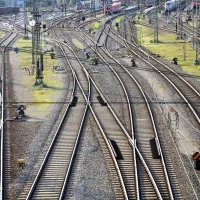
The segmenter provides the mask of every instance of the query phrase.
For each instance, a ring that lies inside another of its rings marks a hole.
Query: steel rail
[[[168,176],[167,174],[166,176],[165,176],[167,180],[167,184],[169,189],[171,198],[174,199],[173,194],[170,183]],[[168,174],[165,165],[166,167],[165,162],[163,156],[162,150],[161,152],[160,150],[161,156],[162,154],[161,159],[162,157],[163,166],[165,173]],[[160,149],[161,149],[160,146],[159,139],[158,141],[158,134],[155,135],[157,135],[156,139],[157,137],[157,140],[156,140],[158,144],[159,148]],[[175,86],[170,80],[166,77],[169,82],[173,85]],[[143,62],[144,60],[147,64],[147,61],[143,59]],[[118,41],[122,46],[123,44]],[[113,38],[116,42],[117,40]],[[124,40],[125,42],[127,41],[125,40]],[[131,48],[130,50],[132,51]],[[141,56],[140,58],[142,59]],[[137,56],[139,56],[138,54]],[[160,71],[159,73],[161,73]],[[136,56],[136,53],[135,54]]]
[[[183,99],[184,101],[188,106],[194,115],[198,123],[200,124],[200,119],[198,115],[192,106],[188,101],[186,97],[185,97],[174,83],[162,72],[156,68],[156,67],[136,53],[130,48],[130,51],[145,62],[146,63],[152,67],[155,71],[163,76],[173,87]],[[149,56],[149,57],[157,62],[169,70],[175,75],[179,78],[187,85],[188,85],[197,96],[200,97],[200,95],[196,89],[191,86],[188,82],[175,72],[166,65],[159,61],[149,54],[145,52],[140,48],[139,48],[127,41],[128,44],[134,46],[134,48],[138,48],[138,50],[144,54]],[[122,46],[126,47],[127,46],[118,41]],[[126,40],[121,37],[122,36],[118,36],[124,41]],[[116,35],[113,31],[111,30],[113,33],[114,34]],[[116,40],[115,38],[114,40]]]
[[[106,143],[109,149],[112,153],[111,152],[112,158],[114,161],[116,169],[117,169],[118,175],[120,179],[124,194],[125,198],[128,199],[127,193],[126,190],[122,176],[116,160],[114,156],[114,154],[109,142],[108,141],[107,137],[106,137],[104,132],[102,126],[100,129],[102,134],[103,134],[104,139],[106,138]],[[76,54],[70,46],[70,48],[71,48],[71,50],[79,62],[83,69],[87,77],[91,79],[92,80],[90,76],[82,63]],[[90,110],[92,111],[93,115],[93,116],[96,120],[97,123],[97,118],[95,113],[92,108],[90,104]],[[81,86],[82,85],[78,86],[81,88],[82,92],[83,94],[84,92]],[[64,43],[62,44],[68,46],[69,48],[69,45],[66,45],[66,43]],[[61,31],[58,29],[62,35],[64,37]],[[66,58],[67,56],[64,51],[63,53],[65,54]],[[100,124],[98,121],[98,126],[100,126]],[[85,94],[84,94],[85,98],[86,98]],[[62,190],[63,192],[64,194],[64,190]],[[98,90],[97,90],[98,92],[100,91]],[[101,93],[100,94],[102,97]]]
[[[73,89],[70,100],[69,104],[68,104],[64,114],[61,120],[54,136],[47,152],[43,160],[39,170],[30,189],[27,198],[26,196],[26,200],[29,200],[32,196],[35,188],[38,182],[43,170],[51,152],[53,148],[59,133],[62,127],[64,121],[70,109],[70,106],[75,93],[76,83],[75,73],[73,69],[70,64],[70,66],[73,78]],[[75,152],[77,148],[78,144],[79,137],[83,126],[83,122],[84,122],[87,111],[88,106],[86,104],[86,107],[83,116],[82,115],[81,125],[80,125],[78,133],[76,137],[76,142],[74,146],[67,172],[70,168],[73,160],[74,158]],[[59,45],[58,45],[61,49],[63,52],[63,48]]]
[[[165,169],[164,171],[166,172]],[[155,125],[155,124],[154,123],[154,125]],[[155,126],[154,127],[155,129]],[[159,147],[159,146],[158,145],[158,147]],[[168,179],[168,176],[167,177]],[[170,194],[171,194],[171,193],[170,192]]]
[[[139,47],[133,38],[132,36],[133,41],[134,41],[135,45],[126,40],[126,44],[127,43],[135,48],[139,48],[139,52],[140,51],[145,54],[145,55],[150,57],[150,58],[154,60],[166,68],[171,72],[181,79],[184,83],[188,85],[200,98],[200,93],[190,84],[183,78],[173,70],[169,67],[160,61],[149,54]],[[125,41],[123,37],[119,36],[121,39]],[[115,34],[117,33],[113,33],[115,32],[111,30],[113,34],[117,35]],[[133,34],[131,34],[132,35],[133,37]]]
[[[126,199],[128,200],[128,198],[124,184],[122,176],[113,152],[113,150],[107,138],[105,133],[104,133],[103,129],[100,124],[95,113],[88,100],[81,85],[76,75],[76,80],[78,83],[81,90],[83,94],[85,99],[87,99],[87,103],[89,106],[95,120],[98,126],[99,127],[103,137],[110,152],[115,165],[115,167],[116,169],[121,182],[122,187],[124,192],[125,198]],[[61,43],[64,45],[71,49],[71,50],[74,54],[81,65],[83,67],[84,71],[85,72],[87,77],[91,79],[91,78],[81,62],[71,47],[65,43]],[[65,191],[64,191],[66,186],[68,175],[69,177],[69,172],[66,176],[62,190],[60,195],[60,199],[62,199]],[[67,56],[64,50],[63,51],[63,52],[66,58],[67,58]],[[90,94],[90,92],[88,97],[89,99]],[[90,89],[90,84],[89,86]],[[90,81],[88,82],[90,83]],[[54,33],[55,35],[55,32]]]
[[[171,187],[170,186],[168,177],[167,172],[165,166],[164,159],[162,153],[161,147],[159,142],[157,130],[155,123],[155,122],[150,106],[146,96],[143,90],[142,89],[142,88],[133,75],[121,64],[120,63],[118,60],[115,61],[123,68],[136,84],[138,87],[144,99],[147,106],[148,111],[150,116],[154,131],[154,133],[156,138],[156,142],[158,147],[158,151],[160,152],[162,160],[162,163],[164,167],[164,171],[166,175],[165,175],[167,180],[167,184],[169,188],[169,192],[172,200],[173,198],[174,200],[172,193]],[[114,58],[111,54],[109,54],[110,56]],[[110,26],[109,30],[111,28]],[[108,33],[107,34],[108,36]]]
[[[1,169],[0,192],[0,199],[2,199],[3,200],[5,196],[4,191],[4,169],[4,159],[5,155],[4,154],[4,150],[5,146],[4,145],[5,141],[4,132],[4,115],[5,117],[4,104],[5,104],[4,102],[6,97],[5,92],[6,88],[5,84],[6,80],[6,69],[5,58],[6,48],[10,45],[13,40],[15,40],[18,35],[17,33],[4,47],[2,53],[2,69],[1,92],[1,110],[2,108],[1,115]],[[0,42],[1,46],[7,39],[8,41],[9,37],[14,33],[10,33],[9,35]]]
[[[169,180],[169,176],[167,171],[165,162],[163,154],[160,143],[157,130],[155,123],[155,118],[154,120],[153,114],[151,110],[150,105],[145,94],[142,89],[140,85],[139,86],[139,87],[143,96],[145,99],[146,105],[147,105],[150,116],[154,131],[156,138],[156,142],[159,149],[159,153],[161,154],[161,158],[166,179],[168,188],[170,195],[170,196],[172,200],[174,199],[172,190],[171,185]],[[131,73],[125,68],[124,68],[127,73],[129,73],[129,75],[133,77]],[[126,39],[126,38],[127,37],[123,38]]]
[[[133,142],[135,139],[134,127],[133,122],[133,115],[132,108],[130,104],[130,101],[129,96],[125,87],[122,80],[121,79],[117,73],[114,69],[114,68],[109,65],[105,59],[103,59],[103,57],[99,54],[104,61],[109,67],[113,72],[118,79],[120,83],[121,84],[125,94],[127,100],[129,111],[129,115],[131,122],[131,132]],[[138,176],[137,170],[138,166],[137,168],[136,155],[135,148],[133,148],[133,157],[135,169],[135,175],[136,191],[136,195],[138,200],[140,195],[139,189]],[[99,37],[95,46],[96,51],[98,52],[98,46],[97,46],[99,39],[100,41],[101,34],[104,32],[101,32],[100,37]],[[107,43],[108,36],[107,35],[104,42],[106,47],[106,41]],[[106,22],[104,25],[104,30],[105,28],[105,26]],[[114,59],[113,56],[112,58]]]
[[[153,184],[157,194],[160,199],[162,199],[162,198],[156,184],[154,179],[149,169],[148,168],[147,164],[145,163],[144,159],[141,159],[142,162],[145,168],[146,169],[149,176],[152,182],[152,184]],[[132,137],[131,139],[128,133],[121,123],[118,118],[117,118],[115,113],[111,107],[110,108],[108,103],[108,107],[113,114],[113,115],[120,125],[122,129],[128,138],[130,143],[131,143],[131,144],[133,147],[134,149],[134,142],[131,142],[130,141],[132,141]],[[93,43],[97,44],[97,43],[93,41],[90,37],[86,35]],[[88,44],[90,43],[85,42],[89,45],[87,46],[89,46],[95,51],[91,45]],[[80,36],[80,37],[82,40],[84,39]],[[100,56],[102,55],[97,54]],[[77,31],[76,33],[78,34]],[[102,94],[101,95],[102,97]]]
[[[72,102],[73,97],[75,93],[76,82],[75,77],[74,75],[73,77],[73,89],[69,103],[67,106],[67,107],[61,120],[54,136],[51,143],[45,156],[40,167],[32,185],[26,198],[26,200],[27,200],[31,199],[32,195],[37,184],[37,182],[38,182],[46,163],[55,143],[59,133],[62,127],[62,125],[69,111],[71,102]]]

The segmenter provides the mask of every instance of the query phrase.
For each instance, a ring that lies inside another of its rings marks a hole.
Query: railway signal
[[[85,35],[84,33],[84,38],[83,51],[85,51]],[[85,20],[85,16],[83,16],[82,19],[83,23]]]
[[[154,42],[157,43],[158,43],[158,1],[157,0],[155,1],[155,5],[154,20]]]

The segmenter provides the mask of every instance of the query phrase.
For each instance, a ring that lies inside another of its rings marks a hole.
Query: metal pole
[[[157,0],[154,0],[155,7],[154,20],[154,42],[157,43],[158,43],[158,7]]]
[[[185,38],[186,40],[186,34],[184,34],[184,61],[186,61],[186,43]]]
[[[4,144],[4,128],[3,124],[4,120],[4,98],[5,98],[4,96],[5,82],[4,78],[5,74],[5,52],[6,48],[5,46],[2,50],[2,83],[1,96],[2,94],[1,99],[1,105],[2,109],[1,116],[1,181],[0,185],[1,184],[0,188],[1,192],[0,190],[1,195],[0,198],[3,200],[4,198],[4,169],[5,171],[4,166],[4,147],[5,149]]]
[[[35,60],[35,26],[32,26],[32,66],[34,70]],[[35,20],[35,8],[33,8],[33,20]]]
[[[194,18],[195,20],[194,15],[192,21],[193,19],[193,51],[194,49]]]
[[[26,3],[26,0],[24,3],[24,24],[25,28],[24,39],[27,39],[28,38],[27,31],[27,11],[25,7]]]

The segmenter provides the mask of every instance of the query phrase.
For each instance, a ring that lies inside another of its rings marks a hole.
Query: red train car
[[[121,9],[121,2],[119,1],[113,1],[115,2],[111,1],[107,1],[109,2],[106,4],[105,3],[104,9],[104,13],[107,14],[115,13],[120,11]]]

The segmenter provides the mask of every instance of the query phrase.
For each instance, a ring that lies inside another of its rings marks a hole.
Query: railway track
[[[174,199],[181,199],[180,189],[179,188],[178,183],[175,177],[172,163],[170,159],[170,155],[166,152],[168,152],[164,141],[161,142],[162,145],[161,145],[164,150],[163,153],[166,166],[166,170],[167,170],[169,174],[169,178],[173,193],[174,197]],[[152,130],[148,124],[151,124],[148,122],[138,120],[138,123],[140,128],[146,130],[142,127],[148,127],[148,131],[144,133],[143,137],[139,134],[138,140],[136,137],[136,139],[140,144],[141,142],[141,153],[143,150],[146,154],[144,155],[148,155],[149,154],[147,153],[151,151],[150,147],[149,149],[146,147],[148,147],[148,143],[147,142],[153,138],[153,135],[149,134],[150,130]],[[153,170],[155,167],[158,171],[158,168],[159,164],[157,163],[153,166]],[[126,69],[128,73],[132,73],[132,75],[134,74],[132,71],[127,68],[128,69]],[[148,112],[144,114],[144,116],[148,116]],[[140,110],[145,110],[145,108],[140,108]],[[140,97],[136,98],[139,99],[143,99]],[[165,196],[164,198],[168,198],[170,197]],[[136,93],[137,94],[138,93],[134,92],[134,97]],[[154,175],[156,174],[160,174],[158,173],[154,173]],[[137,123],[136,125],[136,130],[137,128]],[[165,188],[161,186],[162,189]],[[144,120],[148,120],[146,119],[141,119]],[[145,139],[147,139],[146,143],[145,140]],[[136,131],[138,132],[140,133],[140,131]],[[166,190],[164,193],[166,194]],[[148,151],[147,152],[146,150],[148,149]],[[149,107],[151,107],[150,104]],[[159,182],[159,181],[160,180],[156,181]],[[162,190],[160,191],[164,192]],[[160,139],[159,136],[158,138]],[[148,157],[147,160],[149,159]],[[138,130],[140,130],[139,128]],[[141,136],[141,138],[139,137]],[[108,37],[108,34],[107,35]],[[137,116],[136,117],[137,119]]]
[[[159,193],[160,191],[158,193],[158,197],[161,198],[161,196],[159,196]],[[147,194],[150,194],[148,193],[149,191],[147,191]],[[157,179],[157,182],[158,182],[158,179]],[[154,195],[157,195],[154,193]],[[148,151],[148,153],[150,152]],[[163,187],[160,185],[160,186]],[[167,188],[167,187],[164,187]],[[154,189],[156,189],[154,188]],[[153,192],[151,191],[151,192]],[[170,194],[168,193],[168,194]],[[147,140],[148,141],[148,140]],[[153,168],[153,167],[152,167]],[[151,170],[150,171],[151,171]],[[143,179],[144,180],[144,179]],[[142,182],[142,181],[141,181]],[[141,188],[140,188],[141,189]],[[155,192],[155,191],[154,191]],[[163,192],[163,191],[162,191]],[[165,193],[165,192],[164,193]],[[150,197],[150,196],[149,197]]]
[[[110,142],[110,139],[113,139],[113,134],[118,134],[120,138],[116,141],[120,148],[120,145],[121,147],[119,140],[124,144],[124,140],[126,143],[127,149],[129,145],[127,140],[125,140],[125,136],[123,135],[121,130],[119,126],[118,128],[114,119],[112,121],[112,116],[108,111],[107,106],[104,110],[101,105],[95,104],[94,103],[95,107],[91,105],[91,109],[94,117],[98,123],[99,125],[103,123],[103,131],[108,134],[106,134],[109,139],[109,145],[111,146],[112,150],[113,148]],[[112,176],[112,180],[115,193],[117,199],[127,199],[126,189],[123,183],[123,178],[122,180],[121,175],[119,178],[122,182],[120,187],[119,180],[116,179],[116,173],[114,170],[113,166],[110,166],[110,161],[112,164],[112,159],[108,157],[107,152],[105,155],[109,168],[110,172]],[[93,84],[91,84],[91,103],[96,101],[96,97],[98,96],[102,96],[102,95],[99,91],[98,87],[96,85],[95,86],[93,81],[92,80]],[[83,64],[81,64],[82,68],[76,69],[78,75],[78,71],[80,74],[80,70],[84,71],[89,78],[89,74],[86,71]],[[65,38],[60,31],[60,33],[65,41],[69,46],[69,42],[66,37]],[[108,151],[105,148],[105,143],[103,146],[103,152],[104,152]],[[68,199],[70,195],[66,195],[65,199]],[[129,151],[131,151],[131,147],[129,147]],[[78,58],[75,53],[74,51],[74,55]],[[112,130],[110,127],[112,124]],[[113,132],[113,127],[115,131]],[[120,168],[118,170],[120,173]],[[78,59],[80,63],[80,59]],[[102,141],[102,140],[103,139],[99,140]],[[66,190],[69,191],[69,189]],[[116,152],[115,155],[116,157]]]
[[[158,139],[155,129],[150,121],[151,115],[145,122],[149,125],[143,126],[143,119],[137,121],[134,125],[130,123],[130,129],[135,128],[131,133],[128,133],[118,118],[106,99],[93,79],[78,57],[73,50],[72,46],[68,40],[64,36],[64,42],[58,42],[56,43],[62,50],[69,65],[71,65],[71,70],[74,77],[74,84],[77,87],[71,95],[71,100],[76,97],[86,104],[85,105],[79,104],[79,100],[76,107],[72,107],[71,104],[68,105],[69,109],[63,118],[65,121],[61,122],[61,126],[67,129],[69,124],[73,124],[75,120],[79,121],[73,129],[79,135],[73,135],[73,139],[68,135],[64,135],[71,132],[70,130],[59,132],[49,149],[42,164],[29,193],[26,199],[40,199],[49,198],[50,195],[60,199],[68,199],[72,197],[77,177],[75,171],[80,170],[74,168],[81,156],[77,151],[73,145],[70,147],[72,153],[69,153],[68,158],[62,158],[65,151],[69,152],[69,147],[71,143],[76,143],[78,149],[78,139],[81,135],[85,119],[89,108],[96,123],[99,128],[102,135],[98,136],[109,167],[111,175],[118,178],[112,180],[117,199],[135,199],[139,197],[144,200],[147,194],[150,197],[162,199],[162,198],[173,199],[173,195],[181,199],[179,192],[174,189],[173,194],[167,190],[170,190],[169,181],[166,184],[167,175],[166,170],[156,166],[161,166],[161,160],[159,159],[152,164],[152,156],[143,156],[151,151],[149,147],[149,140],[154,138]],[[106,41],[104,41],[95,43],[96,49],[93,49],[97,55],[103,54],[103,58],[108,59],[113,58],[110,53],[108,58],[108,50],[103,47],[98,47],[98,43],[106,44]],[[107,105],[104,107],[89,104],[95,102],[97,96],[100,96]],[[124,160],[119,159],[114,147],[112,141],[116,141]],[[138,88],[133,90],[131,99],[134,99],[133,94],[137,94],[137,98],[141,98]],[[128,88],[132,86],[133,80],[130,79],[124,89]],[[68,57],[72,57],[73,55],[77,56],[77,61],[71,61]],[[145,117],[149,111],[148,108],[149,106],[145,104],[147,108],[144,112]],[[141,129],[144,133],[144,138],[139,135]],[[110,129],[110,122],[116,128]],[[58,170],[62,165],[63,173]],[[143,169],[137,174],[137,168]],[[79,118],[80,113],[82,113],[83,119]],[[110,27],[105,33],[106,35],[110,31]],[[134,136],[137,143],[133,144]],[[54,175],[59,172],[60,177]],[[168,166],[167,169],[172,169],[172,166]],[[90,42],[87,42],[89,46],[92,46]],[[119,121],[117,127],[115,121]],[[68,162],[68,168],[64,166]],[[144,197],[141,191],[145,191]],[[61,33],[57,33],[58,35],[62,37]],[[83,39],[83,35],[78,37]],[[70,144],[65,146],[68,141]],[[159,144],[156,148],[160,149]],[[121,63],[116,62],[118,66]],[[130,113],[130,118],[133,116]],[[135,149],[138,155],[134,152]],[[147,184],[146,179],[149,179]],[[156,176],[160,173],[159,177]],[[151,128],[151,134],[149,130]],[[163,183],[161,180],[165,180]]]
[[[191,183],[190,179],[192,178],[190,177],[189,179],[188,173],[186,168],[185,171],[187,175],[191,185],[193,191],[191,192],[193,193],[195,197],[193,198],[198,198],[197,195],[198,197],[197,192],[198,194],[197,190],[198,190],[194,184],[195,183]],[[194,166],[191,166],[190,169],[193,168],[193,170],[189,173],[190,175],[191,176],[195,177],[195,181],[193,182],[197,181],[198,183],[198,178],[196,173],[195,172]],[[184,163],[186,161],[185,158],[181,158],[182,162],[183,162],[184,159]],[[186,165],[188,165],[187,161],[185,164]],[[136,51],[135,48],[133,51],[137,52]],[[140,57],[139,55],[140,60],[142,57],[143,56]],[[115,37],[115,41],[117,41],[117,40]],[[167,163],[169,163],[168,160]],[[115,36],[116,37],[116,33]],[[173,177],[172,175],[171,177]]]
[[[71,166],[73,165],[72,160],[74,161],[74,158],[70,157],[71,162],[70,163],[70,167],[64,166],[63,165],[63,155],[60,155],[60,153],[63,153],[62,148],[70,148],[62,144],[66,138],[65,136],[62,140],[60,137],[64,134],[60,133],[59,134],[58,138],[55,134],[54,140],[47,153],[34,182],[28,195],[26,199],[42,199],[47,198],[53,195],[57,198],[61,199],[65,197],[68,199],[68,194],[70,197],[71,189],[69,194],[67,188],[68,179],[74,176],[73,171],[71,173]],[[105,135],[105,134],[92,108],[89,103],[90,99],[90,91],[85,95],[85,88],[82,87],[84,81],[80,78],[82,73],[77,76],[75,72],[79,69],[75,69],[71,68],[74,75],[74,80],[78,85],[83,96],[86,102],[85,107],[82,100],[82,103],[80,103],[85,109],[84,115],[86,116],[86,112],[89,107],[95,119],[97,124],[101,131],[102,135],[104,139],[104,146],[107,146],[107,151],[104,147],[104,151],[106,151],[107,159],[109,155],[108,164],[111,171],[112,177],[115,177],[113,181],[115,182],[115,190],[117,199],[126,199],[126,191],[123,185],[123,180],[121,179],[120,172],[116,164],[115,157],[113,151],[109,142]],[[59,174],[61,166],[64,171],[60,179],[55,178],[55,170],[59,172]],[[59,45],[67,59],[66,50],[66,43],[65,46],[65,52],[59,43]],[[76,120],[78,119],[78,115],[80,115],[80,112],[77,112],[78,107],[73,108],[76,110]],[[55,189],[55,182],[59,185]],[[88,82],[88,89],[89,91],[90,85]],[[71,65],[69,59],[67,63]],[[69,118],[69,114],[66,117],[67,120]],[[82,128],[79,128],[80,133],[81,132]],[[76,145],[79,142],[76,140]],[[70,109],[69,112],[73,112]],[[48,179],[48,185],[46,182]],[[61,182],[65,184],[61,185]],[[52,182],[49,180],[53,179]],[[87,75],[85,79],[87,80]],[[79,78],[81,79],[79,83]],[[116,178],[119,177],[119,180]],[[84,110],[82,107],[82,111]],[[75,120],[73,117],[73,121]],[[58,142],[62,142],[59,144]],[[73,144],[71,147],[73,148]],[[56,159],[59,158],[59,160]],[[74,131],[73,134],[74,136]],[[66,172],[67,169],[67,174]],[[64,180],[63,178],[64,175]]]
[[[180,96],[191,111],[196,119],[199,124],[200,122],[200,107],[198,103],[196,102],[199,102],[200,95],[199,91],[195,88],[187,81],[174,70],[164,64],[159,60],[147,53],[136,45],[136,41],[135,43],[130,42],[118,35],[118,36],[121,40],[120,44],[125,47],[128,47],[131,52],[135,55],[140,58],[151,66],[153,70],[154,70],[163,77],[165,78],[176,91]],[[115,40],[117,41],[116,37],[117,35],[113,30],[112,32],[115,36]]]
[[[166,158],[168,163],[167,162],[168,168],[168,169],[170,172],[172,184],[174,184],[174,189],[173,187],[175,194],[176,197],[180,195],[180,192],[178,190],[178,186],[176,178],[174,176],[172,170],[173,172],[173,168],[174,167],[170,166],[170,158],[169,160],[170,155],[167,155],[167,154],[166,150],[164,153],[167,158]],[[148,59],[148,54],[145,54],[147,57]],[[115,37],[115,41],[117,42],[117,40]],[[194,194],[196,189],[192,189],[194,190]],[[193,185],[193,187],[195,187],[192,183],[191,186]],[[141,58],[140,56],[137,57]],[[142,49],[143,53],[144,53],[144,52]],[[184,76],[184,74],[181,75]],[[163,142],[165,143],[164,140]],[[186,172],[187,174],[187,169]],[[163,72],[165,72],[164,70]],[[194,176],[196,176],[195,174]]]
[[[5,122],[8,114],[7,113],[5,109],[6,107],[5,103],[7,100],[7,96],[8,94],[6,92],[7,85],[6,84],[6,78],[7,56],[6,50],[13,41],[17,38],[18,34],[14,33],[9,33],[0,43],[2,47],[2,58],[1,63],[2,61],[1,72],[1,172],[0,191],[0,197],[1,199],[5,199],[6,198],[6,194],[7,184],[10,180],[9,167],[10,154],[9,153],[9,143],[8,136],[5,131]]]

